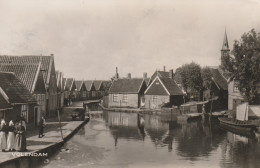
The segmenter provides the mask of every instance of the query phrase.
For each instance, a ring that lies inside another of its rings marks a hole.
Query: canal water
[[[260,163],[260,143],[257,138],[249,138],[237,135],[228,131],[224,130],[219,127],[217,122],[205,120],[200,120],[189,122],[179,122],[176,115],[170,113],[166,114],[156,115],[145,114],[141,116],[136,113],[112,112],[105,112],[97,112],[92,114],[90,122],[83,128],[58,152],[39,166],[44,168],[61,167],[81,168],[86,167],[100,168],[107,167],[115,168],[155,167],[214,167],[234,168],[247,167],[259,167]]]

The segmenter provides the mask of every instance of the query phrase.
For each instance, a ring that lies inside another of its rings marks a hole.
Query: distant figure
[[[39,138],[42,138],[44,136],[43,131],[44,133],[44,129],[46,122],[45,124],[45,119],[43,115],[42,117],[39,124]]]
[[[8,131],[7,142],[7,150],[12,151],[14,151],[15,147],[15,127],[13,122],[12,119],[9,123]]]
[[[7,147],[6,133],[7,131],[6,123],[4,119],[1,120],[0,129],[0,148],[2,151],[3,153]]]
[[[25,128],[22,124],[22,122],[21,120],[18,124],[17,128],[16,129],[15,147],[15,150],[18,151],[26,151],[26,139],[25,132]]]

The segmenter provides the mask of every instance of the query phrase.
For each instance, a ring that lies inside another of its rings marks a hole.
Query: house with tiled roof
[[[165,105],[170,106],[180,106],[184,101],[183,97],[184,93],[179,87],[173,78],[173,73],[171,72],[166,75],[166,73],[162,73],[165,75],[163,75],[159,72],[158,71],[156,78],[152,77],[153,80],[145,91],[144,96],[145,94],[145,108],[156,109],[160,108]]]
[[[87,91],[87,98],[88,100],[92,100],[97,98],[96,89],[93,81],[91,80],[85,80],[84,83],[86,87]]]
[[[77,94],[76,98],[77,96],[77,100],[86,100],[87,98],[87,90],[85,84],[83,80],[76,80],[75,82]]]
[[[41,62],[37,63],[28,62],[21,60],[21,57],[17,56],[0,56],[0,71],[11,72],[13,72],[22,82],[30,92],[36,99],[38,103],[37,109],[37,123],[39,123],[42,115],[46,114],[46,90],[43,77],[43,74],[41,70]]]
[[[37,124],[37,108],[35,108],[37,105],[37,101],[27,88],[19,78],[17,78],[15,74],[11,72],[0,72],[0,93],[4,99],[4,103],[2,98],[0,98],[1,100],[1,104],[5,103],[5,105],[8,108],[10,107],[6,105],[6,101],[10,106],[11,104],[12,108],[12,109],[7,109],[3,111],[1,111],[1,116],[4,116],[4,119],[8,122],[11,120],[16,120],[18,115],[24,117],[29,126],[32,126]]]
[[[109,95],[108,100],[109,98],[108,106],[111,107],[126,107],[137,108],[141,106],[141,102],[144,96],[144,92],[147,87],[145,82],[144,79],[140,78],[121,78],[114,80],[108,92]]]
[[[55,70],[54,57],[52,53],[50,56],[5,56],[7,55],[0,56],[0,63],[8,63],[10,62],[20,64],[41,64],[40,70],[42,73],[45,86],[47,92],[46,101],[46,116],[48,117],[52,117],[57,115],[57,111],[58,105],[57,100],[57,84]]]
[[[164,71],[166,70],[162,71],[156,70],[149,80],[148,84],[149,82],[149,86],[157,76],[167,78],[171,75],[172,77],[174,75],[172,70],[168,71]]]

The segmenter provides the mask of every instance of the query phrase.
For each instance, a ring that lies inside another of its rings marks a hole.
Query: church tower
[[[224,57],[228,56],[230,52],[228,41],[227,36],[226,29],[225,31],[224,38],[222,47],[221,52],[221,66],[225,65],[224,64]]]

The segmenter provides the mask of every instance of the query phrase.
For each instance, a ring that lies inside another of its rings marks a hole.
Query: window
[[[117,94],[113,94],[113,102],[118,102],[118,95]]]
[[[21,116],[25,118],[23,119],[27,120],[25,121],[28,122],[28,105],[22,105],[21,108]]]
[[[92,97],[95,97],[95,91],[91,91],[92,95]]]
[[[129,95],[125,94],[123,96],[123,103],[128,103],[128,96]]]
[[[153,104],[157,104],[158,98],[157,96],[153,96],[152,99]]]
[[[236,81],[234,82],[234,86],[233,90],[234,92],[238,92],[239,90],[238,85],[240,84]]]

